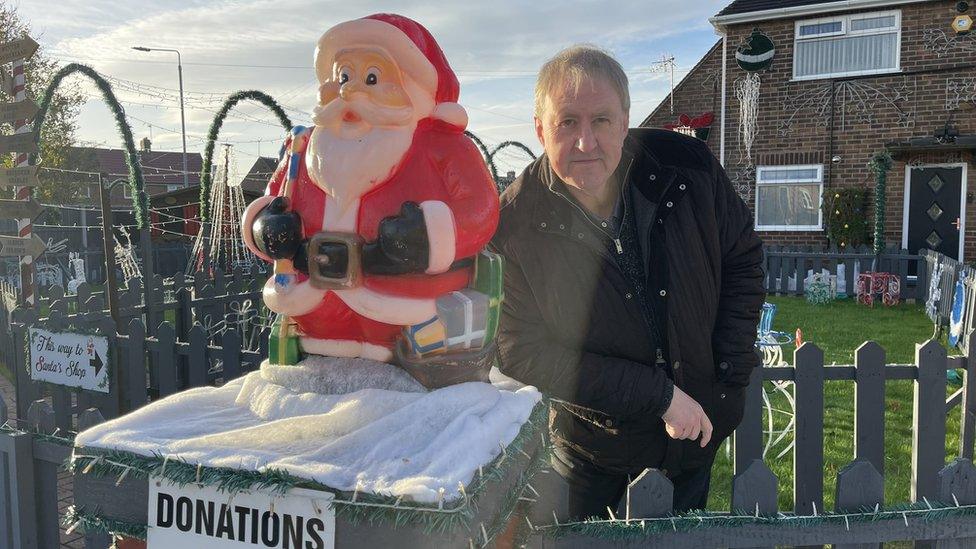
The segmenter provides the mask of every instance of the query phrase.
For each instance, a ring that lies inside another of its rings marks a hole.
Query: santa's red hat
[[[333,59],[340,49],[358,46],[377,46],[387,50],[399,67],[424,89],[434,95],[435,105],[431,117],[463,129],[467,126],[467,114],[457,102],[459,95],[459,83],[443,52],[429,31],[416,21],[400,15],[381,13],[342,23],[331,28],[319,39],[316,55],[316,72],[320,82],[331,76]]]

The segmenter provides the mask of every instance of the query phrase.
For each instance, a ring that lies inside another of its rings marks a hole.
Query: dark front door
[[[926,248],[939,252],[954,259],[958,259],[960,236],[960,203],[962,188],[962,167],[925,167],[923,168],[911,168],[908,225],[908,249],[913,252]]]

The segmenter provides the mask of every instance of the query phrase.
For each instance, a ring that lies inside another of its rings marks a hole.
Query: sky
[[[631,125],[637,125],[669,94],[669,72],[652,70],[664,56],[674,56],[676,84],[718,39],[707,20],[730,0],[558,0],[469,2],[274,0],[60,0],[54,10],[52,0],[7,0],[31,26],[31,33],[46,54],[64,63],[84,63],[108,78],[125,109],[136,140],[151,136],[153,150],[182,150],[176,53],[133,51],[132,46],[178,49],[182,59],[188,152],[203,152],[208,128],[225,97],[239,90],[261,89],[283,105],[294,124],[308,125],[318,90],[311,61],[318,36],[337,23],[378,12],[392,12],[411,17],[427,27],[439,43],[461,83],[460,102],[469,113],[469,129],[490,147],[514,139],[541,153],[533,125],[533,88],[538,67],[560,49],[581,41],[595,44],[613,53],[628,73],[632,98]],[[233,144],[235,167],[243,177],[258,155],[275,156],[284,132],[266,107],[249,102],[236,108],[221,130],[220,141]],[[79,115],[78,141],[86,144],[119,149],[121,141],[107,108],[102,105],[93,86],[83,84],[89,99]],[[502,171],[522,169],[530,160],[525,154],[509,147],[495,159]]]

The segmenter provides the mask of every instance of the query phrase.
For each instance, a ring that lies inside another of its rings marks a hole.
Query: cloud
[[[720,0],[619,0],[614,2],[553,0],[431,3],[412,0],[345,2],[310,0],[273,0],[137,2],[110,0],[61,0],[57,9],[43,8],[40,2],[23,2],[18,8],[37,30],[47,51],[63,60],[89,63],[102,73],[148,85],[172,89],[177,88],[174,53],[131,51],[133,45],[178,48],[182,56],[186,91],[225,94],[242,89],[261,89],[300,111],[311,111],[317,91],[311,64],[314,45],[321,33],[336,23],[378,11],[401,13],[422,22],[435,36],[462,82],[462,101],[470,107],[471,128],[493,143],[516,138],[537,149],[531,122],[534,75],[541,63],[560,49],[577,42],[591,42],[613,51],[629,71],[635,105],[644,111],[631,113],[636,123],[667,94],[667,79],[650,75],[646,68],[664,52],[676,53],[681,67],[690,68],[716,39],[706,20],[727,2]],[[120,90],[120,98],[128,102],[127,113],[170,129],[179,129],[179,114],[172,91],[155,97],[139,91]],[[214,113],[197,97],[187,112],[187,133],[204,136]],[[275,127],[235,119],[228,122],[226,135],[241,138],[274,135]],[[79,137],[99,141],[113,134],[110,120],[101,127],[89,127],[87,116]],[[238,112],[273,123],[260,106],[243,106]],[[179,136],[160,135],[161,144],[168,146]],[[290,111],[296,123],[307,122],[301,113]],[[254,155],[256,146],[241,146]],[[194,139],[192,149],[203,149]],[[133,123],[144,130],[146,123]]]

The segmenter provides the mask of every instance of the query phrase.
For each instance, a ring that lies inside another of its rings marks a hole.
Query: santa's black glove
[[[380,222],[378,239],[363,246],[363,269],[365,273],[388,275],[423,272],[428,268],[429,252],[429,242],[422,209],[415,202],[406,202],[401,207],[399,215],[385,218]]]
[[[258,213],[251,228],[255,245],[262,252],[273,259],[293,259],[303,251],[302,232],[301,220],[297,213],[288,210],[288,198],[278,197]]]

